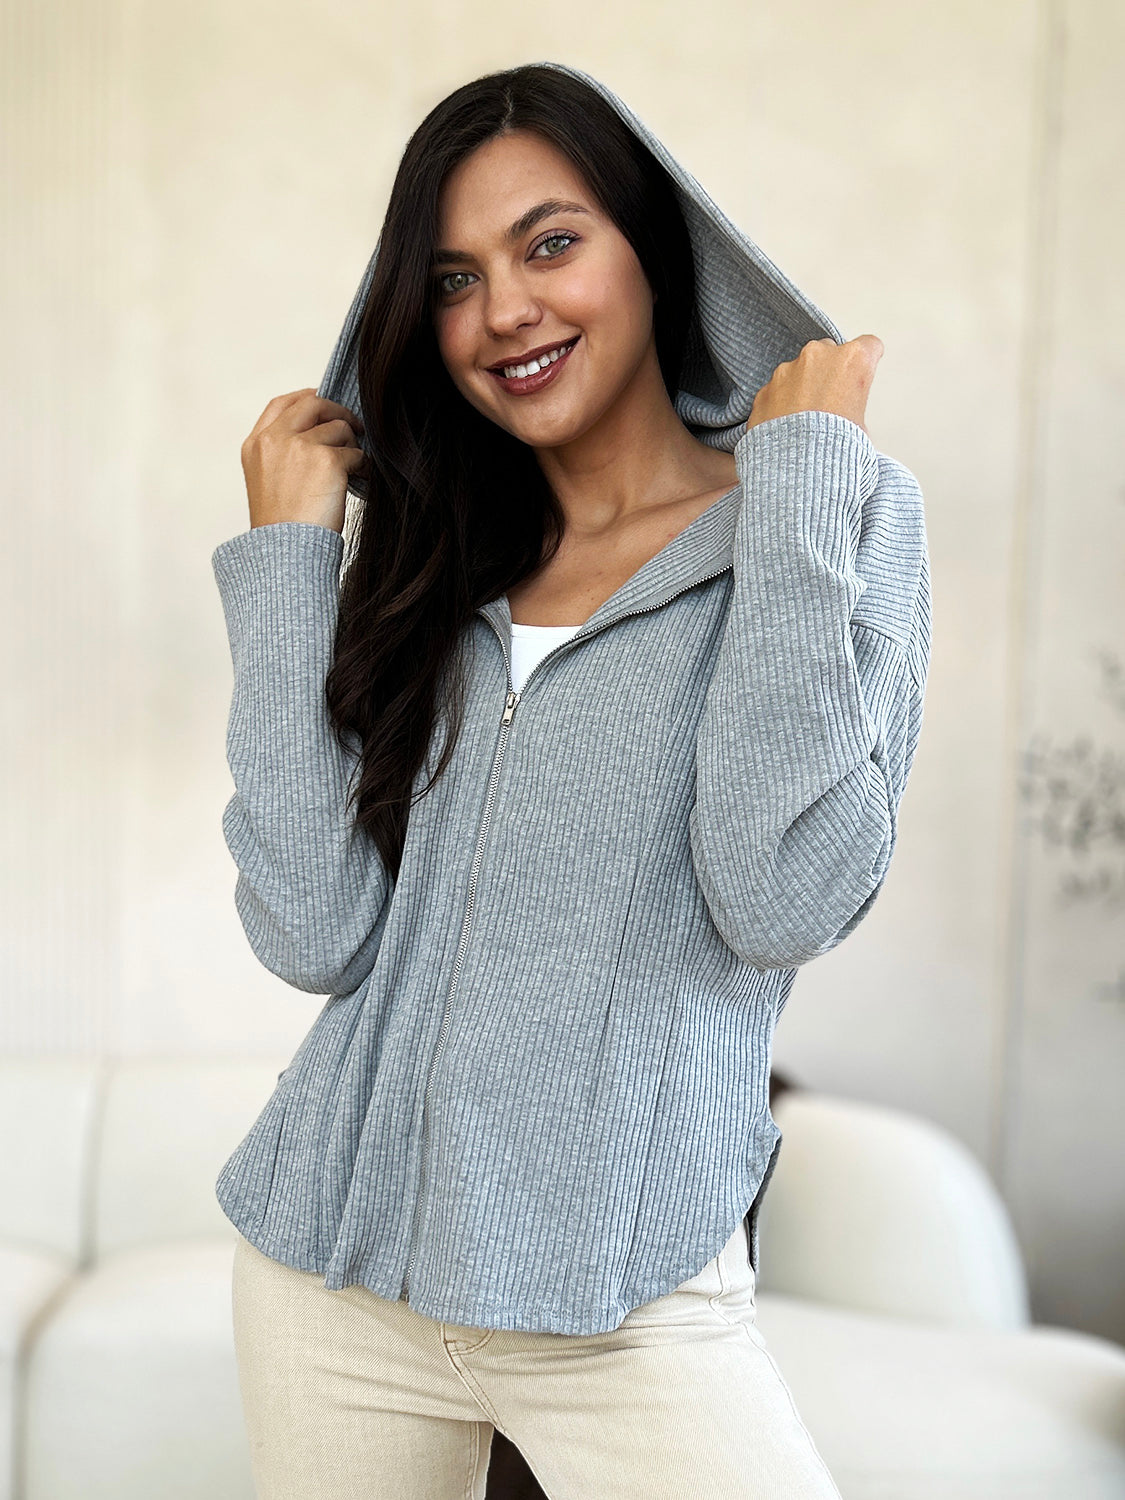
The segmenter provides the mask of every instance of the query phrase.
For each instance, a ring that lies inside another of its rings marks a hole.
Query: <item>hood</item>
[[[586,72],[559,62],[538,64],[560,70],[595,87],[662,164],[671,176],[691,238],[696,268],[696,297],[674,409],[696,438],[712,447],[732,452],[751,413],[754,397],[781,363],[795,358],[807,341],[828,336],[842,343],[844,338],[832,323],[769,259],[749,237],[724,214],[692,174],[677,161],[658,138],[616,94]],[[317,393],[360,413],[356,348],[362,313],[379,254],[378,241],[357,288]],[[365,500],[366,484],[359,475],[349,477],[349,491]]]

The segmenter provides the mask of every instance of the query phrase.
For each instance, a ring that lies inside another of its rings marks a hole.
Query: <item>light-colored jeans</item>
[[[258,1500],[483,1500],[493,1429],[498,1428],[519,1448],[550,1500],[836,1500],[841,1498],[755,1322],[755,1279],[743,1220],[719,1255],[669,1294],[633,1309],[618,1328],[591,1336],[489,1329],[439,1322],[357,1285],[329,1291],[319,1276],[273,1261],[240,1236],[236,1245],[232,1290],[236,1350],[243,1405]]]

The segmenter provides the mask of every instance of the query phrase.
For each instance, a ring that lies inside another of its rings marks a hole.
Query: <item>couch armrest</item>
[[[783,1137],[776,1169],[760,1210],[761,1288],[842,1307],[964,1327],[1016,1328],[1030,1322],[1023,1260],[1005,1205],[981,1164],[953,1134],[923,1118],[891,1108],[795,1088],[781,1097],[773,1114]]]

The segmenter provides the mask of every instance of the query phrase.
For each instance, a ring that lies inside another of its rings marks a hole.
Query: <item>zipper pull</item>
[[[502,727],[510,724],[516,705],[519,701],[520,693],[513,691],[508,691],[505,708],[501,723]]]

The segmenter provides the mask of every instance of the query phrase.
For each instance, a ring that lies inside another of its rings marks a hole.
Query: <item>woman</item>
[[[238,872],[235,903],[256,956],[292,986],[329,997],[271,1098],[218,1177],[218,1200],[238,1229],[233,1302],[239,1370],[259,1494],[277,1500],[481,1497],[495,1429],[515,1443],[553,1499],[838,1495],[754,1322],[758,1211],[781,1141],[767,1104],[772,1032],[800,965],[842,942],[871,907],[890,867],[899,805],[920,731],[931,622],[922,493],[909,469],[875,451],[862,421],[881,342],[871,334],[845,343],[613,93],[581,71],[548,62],[475,79],[435,106],[406,145],[381,233],[321,386],[271,400],[242,448],[252,526],[213,554],[235,663],[228,754],[236,788],[222,823]],[[348,489],[363,505],[349,549],[344,540]]]

